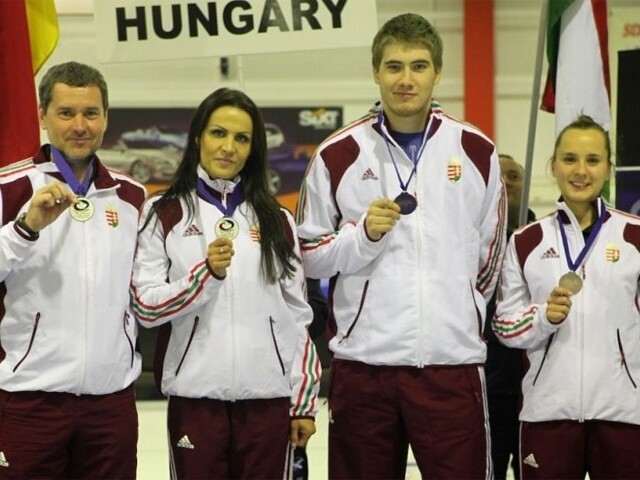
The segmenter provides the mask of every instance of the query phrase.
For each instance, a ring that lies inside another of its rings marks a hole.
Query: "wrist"
[[[379,233],[375,234],[370,233],[368,228],[366,222],[364,224],[364,230],[366,238],[372,242],[377,242],[382,239],[383,234]]]
[[[207,270],[209,271],[212,276],[218,280],[224,280],[226,277],[226,269],[223,270],[221,274],[220,274],[219,270],[213,268],[210,263],[208,258],[205,262]]]
[[[32,228],[26,222],[26,212],[20,215],[14,222],[17,229],[22,233],[30,240],[35,240],[39,238],[39,231]]]
[[[566,320],[566,316],[565,318],[559,319],[555,319],[547,318],[550,324],[551,323],[553,325],[558,325],[562,323]]]

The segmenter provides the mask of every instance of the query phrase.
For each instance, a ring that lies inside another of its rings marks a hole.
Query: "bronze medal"
[[[417,201],[415,197],[410,194],[406,192],[403,192],[397,196],[394,201],[399,205],[400,209],[400,213],[403,215],[407,215],[413,212],[417,207]]]

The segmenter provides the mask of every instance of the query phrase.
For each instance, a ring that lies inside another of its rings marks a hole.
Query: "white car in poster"
[[[101,149],[96,152],[101,162],[109,168],[116,170],[122,171],[141,183],[147,183],[158,182],[163,183],[171,180],[182,158],[182,154],[178,149],[169,147],[165,148],[145,149],[129,148],[121,144],[119,144],[113,147]]]
[[[148,128],[141,128],[125,132],[121,134],[121,141],[131,148],[162,148],[168,146],[172,146],[184,150],[186,146],[188,135],[186,132],[177,131],[165,126],[152,126]]]

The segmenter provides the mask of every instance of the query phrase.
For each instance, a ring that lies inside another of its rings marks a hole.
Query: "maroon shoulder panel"
[[[464,130],[461,139],[462,146],[469,157],[483,177],[486,186],[487,185],[490,171],[490,160],[495,148],[490,142],[483,137],[475,133]]]
[[[636,247],[636,248],[640,253],[640,226],[635,224],[627,224],[624,228],[623,233],[623,237],[625,241],[631,244]]]
[[[523,270],[526,260],[535,247],[541,243],[543,237],[542,232],[542,228],[540,224],[536,222],[522,231],[514,234],[515,245],[519,263]]]
[[[2,196],[3,209],[2,216],[2,225],[4,225],[16,218],[19,211],[22,206],[29,202],[34,193],[32,185],[28,177],[22,177],[10,182],[2,185],[0,192]]]

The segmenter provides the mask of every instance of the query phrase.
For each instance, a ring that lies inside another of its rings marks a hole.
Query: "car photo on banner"
[[[135,130],[122,133],[120,138],[129,148],[161,148],[171,146],[183,150],[186,146],[188,136],[187,132],[182,132],[174,130],[165,126],[154,126],[144,129],[140,128]]]
[[[124,144],[118,144],[110,148],[97,150],[97,155],[103,163],[107,167],[127,174],[137,181],[144,184],[157,183],[166,183],[170,182],[182,158],[182,151],[174,147],[150,148],[131,148]]]
[[[181,108],[109,108],[109,127],[105,135],[103,146],[96,154],[108,168],[123,172],[146,186],[150,193],[166,188],[171,181],[180,162],[187,142],[188,130],[193,110]],[[265,123],[269,165],[268,172],[270,190],[287,209],[294,210],[304,173],[317,145],[334,131],[342,126],[342,107],[271,107],[261,109]]]

